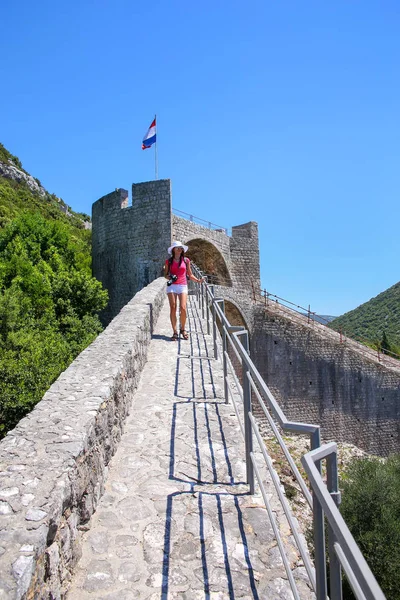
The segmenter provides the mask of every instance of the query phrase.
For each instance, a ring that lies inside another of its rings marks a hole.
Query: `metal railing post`
[[[330,586],[329,595],[332,600],[342,600],[342,580],[341,565],[334,548],[334,544],[338,541],[334,532],[328,521],[328,539],[329,561],[329,576]],[[337,507],[340,505],[340,495],[338,481],[337,452],[333,452],[326,458],[327,478],[327,487]]]
[[[227,337],[226,331],[222,322],[223,333],[222,331],[222,341],[223,347],[222,346],[223,355],[223,365],[224,387],[224,391],[225,403],[228,404],[229,402],[229,398],[228,379],[227,381],[228,375],[228,371],[226,354],[228,350]],[[225,302],[223,299],[220,304],[222,312],[225,314]]]
[[[194,283],[193,282],[194,287],[195,295],[197,302],[199,302],[199,294],[198,285]],[[199,276],[199,270],[197,267],[194,271],[195,274],[198,279]]]
[[[254,494],[255,486],[254,473],[254,469],[251,457],[253,450],[253,438],[251,421],[248,414],[252,412],[251,397],[251,385],[248,377],[249,369],[245,359],[243,357],[242,362],[242,376],[243,380],[242,384],[243,394],[244,418],[245,442],[246,464],[247,483],[248,483],[250,490],[250,494]],[[243,347],[249,356],[249,340],[248,333],[245,329],[240,335]]]
[[[210,335],[210,317],[209,300],[209,296],[207,290],[206,291],[206,309],[207,327],[207,334]],[[211,290],[212,286],[209,285],[209,288],[212,293],[214,292]]]
[[[201,301],[202,319],[204,320],[205,315],[204,310],[204,301],[205,285],[203,282],[201,285],[200,283],[201,293]],[[201,273],[201,278],[203,275],[203,273]]]
[[[211,306],[212,322],[213,338],[214,354],[214,358],[217,359],[218,357],[217,345],[216,336],[216,317],[214,289],[214,285],[209,285],[212,297],[211,300]],[[209,322],[208,324],[208,334],[209,332]]]
[[[313,489],[312,493],[313,501],[313,526],[314,536],[315,558],[316,586],[316,596],[317,600],[326,600],[327,596],[326,569],[325,537],[324,524],[324,517],[323,510],[317,496]],[[319,427],[311,435],[311,450],[318,448],[321,444]],[[321,460],[316,463],[317,468],[321,473]]]
[[[199,309],[201,305],[201,301],[202,293],[201,284],[196,284],[196,296],[198,303]],[[194,274],[195,274],[197,278],[201,279],[202,277],[202,273],[200,269],[196,266],[195,268],[193,265]]]
[[[213,334],[213,338],[214,354],[214,358],[217,359],[218,357],[217,339],[217,335],[216,314],[215,302],[213,299],[212,308],[212,318],[213,324],[212,322]]]

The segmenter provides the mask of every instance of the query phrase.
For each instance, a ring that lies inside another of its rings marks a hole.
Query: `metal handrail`
[[[330,326],[331,321],[329,321],[314,311],[311,311],[310,305],[306,308],[290,301],[270,292],[265,289],[256,289],[253,285],[253,298],[255,302],[262,303],[267,308],[271,305],[275,306],[278,305],[282,308],[290,311],[291,315],[299,319],[303,324],[307,318],[307,323],[317,324],[323,327],[328,334],[334,337],[336,333],[341,344],[347,341],[355,344],[362,351],[372,356],[380,362],[399,367],[400,355],[390,350],[385,350],[375,349],[370,346],[371,341],[355,334],[350,335],[341,329],[337,330]]]
[[[224,232],[229,237],[229,228],[224,227],[213,223],[204,219],[195,216],[180,210],[173,208],[172,210],[174,214],[179,217],[181,216],[187,220],[198,224],[211,230]]]
[[[225,403],[232,401],[245,442],[246,468],[246,479],[252,495],[256,477],[267,509],[282,557],[294,598],[298,600],[299,594],[285,552],[284,547],[263,480],[253,449],[253,437],[257,439],[266,466],[270,473],[317,599],[326,600],[328,596],[324,522],[326,516],[328,523],[329,577],[330,581],[329,598],[333,600],[342,600],[342,566],[358,600],[384,600],[384,595],[356,544],[339,511],[340,495],[338,489],[337,457],[335,444],[321,445],[319,425],[297,422],[288,420],[249,356],[249,333],[243,326],[232,326],[226,318],[224,300],[214,296],[214,286],[205,282],[194,289],[197,299],[207,320],[207,333],[212,333],[215,359],[222,358],[223,366]],[[300,536],[288,503],[280,487],[280,482],[267,451],[256,420],[252,413],[252,395],[258,401],[305,497],[313,512],[314,566],[309,557],[308,551]],[[309,434],[311,450],[300,459],[308,476],[311,489],[311,494],[277,428],[275,422],[285,431]],[[240,385],[228,353],[228,343],[241,364],[243,385]],[[233,380],[243,404],[242,420],[232,387],[229,374],[233,375]],[[321,462],[325,458],[327,465],[327,486],[321,477]],[[192,262],[193,273],[200,278],[204,276],[202,271]],[[220,323],[222,334],[217,328],[217,318]]]
[[[328,528],[330,564],[338,560],[345,571],[350,584],[357,599],[376,600],[385,600],[385,597],[339,511],[335,501],[338,491],[330,489],[330,480],[332,480],[332,472],[337,471],[337,443],[331,442],[307,453],[300,459],[307,474],[313,490],[328,520]],[[325,484],[317,466],[323,458],[327,460],[328,488]],[[339,581],[333,584],[338,586]]]

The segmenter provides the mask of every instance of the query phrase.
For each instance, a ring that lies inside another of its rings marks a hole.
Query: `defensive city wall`
[[[349,442],[371,453],[384,456],[400,452],[400,367],[395,360],[384,356],[379,363],[376,354],[355,341],[342,337],[325,326],[301,316],[272,302],[267,308],[260,303],[253,306],[253,317],[252,350],[258,369],[287,416],[294,420],[304,421],[320,424],[322,437],[326,441]]]
[[[170,241],[177,238],[189,246],[188,255],[205,271],[214,275],[216,295],[224,298],[233,315],[250,330],[252,358],[269,386],[281,403],[289,418],[320,423],[325,440],[349,441],[370,452],[384,455],[400,451],[400,367],[380,363],[359,344],[340,341],[337,334],[314,322],[311,327],[306,318],[295,317],[272,303],[266,308],[256,300],[253,289],[260,289],[260,266],[257,223],[251,222],[233,227],[231,237],[223,229],[213,230],[173,214],[170,180],[163,180],[132,185],[132,205],[128,207],[128,191],[117,190],[93,204],[93,273],[109,289],[110,303],[102,318],[106,324],[136,292],[160,275]]]
[[[253,222],[233,227],[231,237],[224,231],[214,231],[172,214],[170,181],[164,180],[134,185],[132,206],[128,206],[128,193],[118,189],[93,205],[93,271],[109,291],[110,303],[102,317],[108,328],[67,368],[32,411],[0,443],[0,598],[16,600],[63,597],[73,570],[80,556],[80,532],[85,530],[103,492],[109,462],[119,442],[126,416],[145,361],[155,322],[165,299],[165,280],[159,276],[172,238],[179,238],[189,245],[189,254],[201,268],[205,259],[216,281],[215,294],[224,297],[235,318],[250,329],[252,358],[289,418],[321,424],[324,438],[353,442],[368,451],[386,455],[400,450],[400,369],[395,365],[378,363],[366,349],[350,341],[340,341],[337,335],[322,326],[294,316],[273,303],[263,306],[253,294],[251,283],[259,287],[258,225]]]

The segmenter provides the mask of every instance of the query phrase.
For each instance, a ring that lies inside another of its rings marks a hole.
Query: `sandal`
[[[178,341],[179,337],[177,332],[174,332],[171,338],[171,341]]]
[[[181,328],[180,333],[183,338],[183,339],[188,340],[189,337],[187,332],[185,331],[187,330],[182,329]]]

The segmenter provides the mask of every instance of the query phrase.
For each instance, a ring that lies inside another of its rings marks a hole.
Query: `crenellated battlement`
[[[104,214],[112,212],[115,210],[124,208],[128,207],[128,191],[124,189],[120,188],[116,188],[114,192],[109,193],[98,200],[92,205],[92,214],[97,216],[95,217],[100,220]]]

